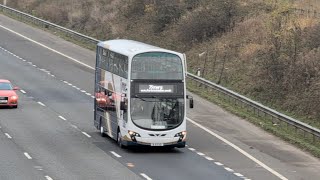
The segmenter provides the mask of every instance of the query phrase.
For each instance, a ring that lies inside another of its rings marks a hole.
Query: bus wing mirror
[[[189,99],[189,107],[192,108],[194,107],[194,104],[193,97],[189,95],[187,95],[187,99]]]
[[[194,107],[194,103],[193,99],[190,99],[190,105],[189,103],[190,108],[193,108]]]
[[[122,110],[126,111],[127,110],[127,106],[125,102],[123,101],[121,101],[120,104],[120,110]]]

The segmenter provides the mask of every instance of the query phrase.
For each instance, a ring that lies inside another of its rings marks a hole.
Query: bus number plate
[[[151,146],[164,146],[164,144],[162,143],[151,143]]]

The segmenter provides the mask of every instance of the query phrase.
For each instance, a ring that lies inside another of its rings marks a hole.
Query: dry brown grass
[[[320,37],[319,33],[320,27],[319,20],[308,15],[290,14],[290,8],[297,7],[315,11],[320,10],[320,1],[314,0],[303,0],[281,1],[280,5],[275,3],[280,1],[272,0],[204,0],[198,1],[182,0],[178,3],[168,0],[164,1],[140,0],[123,0],[119,1],[111,0],[57,0],[53,1],[47,0],[18,0],[9,2],[13,5],[36,15],[99,39],[128,38],[187,53],[189,72],[195,72],[199,67],[204,73],[206,78],[271,105],[281,110],[287,111],[310,120],[314,124],[320,116],[320,109],[316,107],[320,104],[319,92],[320,76],[319,57]],[[206,55],[199,58],[199,54],[206,51]],[[231,6],[223,7],[224,2]]]

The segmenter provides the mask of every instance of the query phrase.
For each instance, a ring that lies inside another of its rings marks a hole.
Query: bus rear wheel
[[[104,131],[104,128],[102,124],[102,123],[101,119],[99,125],[100,133],[101,137],[105,137],[106,135]]]

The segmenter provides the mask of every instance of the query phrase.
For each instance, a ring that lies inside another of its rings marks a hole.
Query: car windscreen
[[[12,87],[10,83],[2,82],[0,82],[0,90],[12,90]]]

